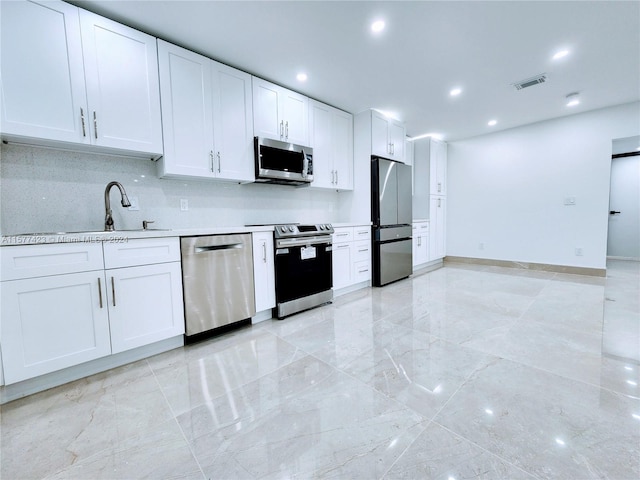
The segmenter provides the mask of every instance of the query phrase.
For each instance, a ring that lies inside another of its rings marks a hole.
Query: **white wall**
[[[594,268],[606,268],[606,254],[610,171],[613,139],[637,135],[640,131],[640,103],[636,102],[534,124],[497,133],[449,143],[448,156],[447,255]],[[564,206],[565,197],[575,197],[576,205]],[[582,248],[583,256],[575,256],[575,248]]]
[[[180,228],[228,226],[293,222],[348,222],[349,211],[342,213],[338,207],[339,194],[334,191],[273,185],[252,184],[244,185],[206,181],[157,179],[156,164],[148,160],[104,155],[96,155],[8,144],[0,148],[0,232],[4,235],[27,232],[102,230],[104,226],[104,190],[107,183],[113,180],[122,182],[129,196],[139,197],[140,211],[129,211],[120,206],[117,189],[113,189],[110,196],[116,229],[140,228],[143,219],[156,220],[155,228]],[[180,211],[180,198],[188,198],[189,212]]]

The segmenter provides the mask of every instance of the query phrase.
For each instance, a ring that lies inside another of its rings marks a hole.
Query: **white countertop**
[[[89,242],[100,242],[113,240],[154,238],[163,237],[174,237],[204,235],[247,233],[273,231],[273,226],[226,226],[224,227],[205,227],[184,229],[162,230],[118,230],[108,232],[104,231],[47,233],[4,235],[0,236],[0,246],[7,246],[60,243]]]

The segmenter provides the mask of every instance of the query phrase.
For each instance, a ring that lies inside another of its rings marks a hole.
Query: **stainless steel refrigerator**
[[[412,184],[411,166],[379,157],[372,156],[371,173],[372,214],[373,234],[372,238],[373,264],[373,286],[381,286],[405,278],[412,274]]]

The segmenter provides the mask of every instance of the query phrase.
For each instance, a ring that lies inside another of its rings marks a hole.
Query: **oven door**
[[[284,244],[279,241],[276,242],[275,269],[276,297],[277,303],[284,303],[332,289],[332,246],[329,240],[318,241],[314,242],[303,239],[287,239]]]

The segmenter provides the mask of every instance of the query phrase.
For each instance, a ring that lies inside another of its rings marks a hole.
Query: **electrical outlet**
[[[130,207],[129,205],[128,210],[133,211],[140,211],[138,197],[132,196],[128,196],[130,204]]]
[[[575,205],[576,203],[576,198],[574,197],[565,197],[564,200],[564,205],[569,206]]]
[[[580,247],[576,247],[575,250],[575,255],[578,256],[583,256],[583,249]]]
[[[189,210],[188,199],[180,199],[180,210],[183,211],[187,211]]]

